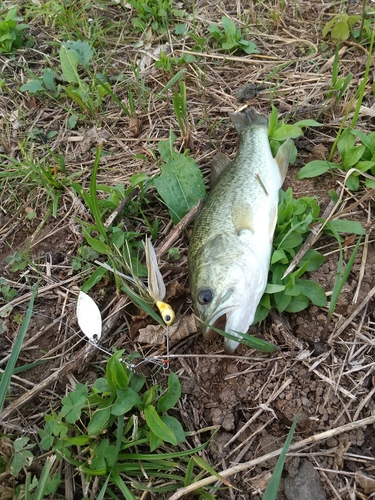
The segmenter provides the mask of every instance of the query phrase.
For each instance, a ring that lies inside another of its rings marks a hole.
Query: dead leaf
[[[177,322],[170,327],[168,332],[170,345],[176,344],[179,341],[189,336],[198,332],[200,328],[198,322],[193,314],[180,317]],[[139,337],[137,340],[142,343],[163,345],[165,342],[166,327],[159,325],[149,325],[139,330]]]
[[[357,472],[356,471],[355,476],[356,483],[358,483],[363,490],[366,495],[369,495],[375,492],[375,479],[372,478],[362,473]]]
[[[85,131],[82,142],[80,146],[81,153],[85,153],[90,150],[91,147],[99,143],[107,141],[111,135],[108,130],[103,129],[99,129],[95,126]]]
[[[151,74],[157,71],[154,67],[149,68],[154,64],[154,62],[160,59],[161,52],[163,52],[167,55],[171,53],[171,49],[169,43],[151,49],[145,53],[140,62],[140,68],[141,72],[146,74],[150,73]]]

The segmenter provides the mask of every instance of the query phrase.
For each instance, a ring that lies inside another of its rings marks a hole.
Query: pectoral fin
[[[282,145],[279,149],[275,158],[276,162],[277,162],[280,173],[283,182],[285,179],[290,160],[291,154],[292,152],[293,142],[291,139],[287,139]]]
[[[212,189],[218,182],[223,173],[231,163],[231,160],[223,153],[218,152],[214,157],[211,162],[211,179],[210,184]]]
[[[252,210],[251,206],[245,202],[240,203],[236,203],[235,207],[232,208],[232,219],[237,235],[239,235],[241,231],[245,230],[249,230],[254,232],[254,228]]]
[[[269,232],[270,241],[272,241],[277,221],[278,213],[278,204],[279,203],[275,202],[270,211],[270,215]]]

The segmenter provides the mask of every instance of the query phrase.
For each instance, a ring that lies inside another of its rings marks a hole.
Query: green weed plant
[[[180,8],[176,8],[176,3],[172,0],[129,0],[129,4],[134,8],[135,14],[132,18],[132,23],[136,30],[143,33],[149,26],[155,33],[161,34],[165,32],[171,23],[171,18],[181,18],[187,15],[186,11]]]
[[[347,187],[354,191],[358,190],[360,183],[360,178],[362,173],[370,173],[375,176],[375,131],[368,134],[356,129],[346,128],[341,134],[337,142],[337,149],[341,158],[341,162],[331,162],[327,160],[313,160],[300,169],[297,175],[297,179],[313,178],[321,175],[327,172],[333,172],[336,170],[340,170],[346,173],[352,169],[356,169],[348,177],[346,181]],[[367,188],[375,188],[375,183],[373,179],[367,178],[364,181]]]
[[[24,32],[30,25],[19,22],[23,19],[17,15],[18,7],[11,7],[6,14],[0,17],[0,53],[11,53],[24,46]]]
[[[105,377],[97,379],[91,388],[79,383],[73,391],[68,393],[61,401],[62,405],[60,412],[45,416],[45,428],[40,430],[41,446],[44,451],[53,451],[59,459],[63,458],[84,473],[87,479],[99,477],[103,489],[108,493],[115,487],[126,493],[125,498],[135,499],[130,490],[130,479],[125,482],[124,477],[131,478],[131,486],[136,490],[149,490],[156,494],[174,490],[184,485],[184,475],[180,472],[186,467],[190,457],[205,447],[204,446],[186,451],[165,451],[165,442],[174,447],[186,441],[186,435],[179,421],[169,413],[177,403],[181,394],[181,386],[178,378],[173,372],[169,373],[167,388],[157,383],[147,388],[145,377],[132,374],[121,360],[124,355],[123,350],[114,354],[107,363]],[[167,479],[163,487],[143,486],[144,472],[150,477]]]
[[[220,45],[223,50],[231,52],[234,51],[242,51],[248,54],[260,53],[255,43],[245,39],[240,30],[230,18],[223,16],[221,20],[223,30],[217,24],[213,23],[210,24],[208,30],[214,40]]]
[[[332,39],[340,41],[345,41],[352,35],[353,37],[353,26],[361,20],[361,15],[349,15],[345,13],[341,14],[338,14],[331,19],[324,27],[321,34],[325,37],[329,34]]]

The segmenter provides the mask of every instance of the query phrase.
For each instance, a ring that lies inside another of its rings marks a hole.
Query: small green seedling
[[[335,97],[334,98],[336,102],[340,100],[343,96],[348,88],[353,77],[353,74],[349,72],[345,77],[339,75],[339,48],[337,45],[332,71],[331,88],[327,94],[329,98]]]
[[[10,302],[17,294],[17,290],[11,287],[8,283],[4,278],[0,278],[0,295],[4,298],[6,302]]]
[[[255,43],[245,39],[240,30],[230,18],[223,16],[221,20],[223,28],[222,30],[216,23],[210,24],[208,30],[216,42],[220,45],[223,50],[228,51],[239,50],[249,54],[260,53]]]
[[[345,13],[343,14],[339,14],[333,17],[324,27],[322,33],[323,37],[325,37],[330,33],[331,38],[335,40],[344,41],[348,39],[351,34],[353,37],[353,27],[356,23],[360,21],[361,17],[360,15],[349,15]]]
[[[12,272],[16,272],[25,270],[29,262],[29,258],[26,254],[19,250],[6,258],[6,262],[11,265],[11,268]]]
[[[132,16],[132,24],[139,32],[143,32],[150,26],[153,31],[160,34],[164,33],[170,24],[172,17],[181,18],[186,16],[185,10],[179,9],[174,7],[175,2],[172,0],[129,0],[129,4],[135,9],[136,14]]]
[[[17,14],[17,7],[10,8],[5,17],[0,17],[0,53],[10,53],[22,47],[24,42],[23,37],[23,31],[29,27],[29,24],[18,23],[23,20]]]
[[[303,135],[303,128],[308,127],[319,127],[323,125],[312,119],[301,120],[293,124],[286,124],[283,118],[279,123],[277,110],[272,104],[272,110],[269,119],[269,132],[268,132],[271,149],[273,156],[276,156],[279,148],[287,139],[295,139]],[[297,150],[294,144],[293,145],[290,161],[291,165],[295,162],[297,155]]]
[[[84,112],[89,112],[95,116],[97,111],[101,107],[104,97],[109,93],[106,87],[97,83],[96,79],[92,77],[89,83],[81,78],[78,69],[79,64],[87,71],[94,52],[88,42],[76,41],[70,41],[61,45],[59,53],[62,72],[65,79],[70,85],[65,88],[66,94],[79,105]]]
[[[347,173],[351,168],[356,170],[347,178],[346,183],[347,187],[352,190],[357,190],[359,187],[360,177],[361,173],[369,172],[375,176],[375,131],[367,134],[359,130],[354,130],[347,128],[342,133],[337,143],[337,148],[341,158],[341,162],[337,163],[324,160],[314,160],[306,164],[297,174],[297,179],[311,178],[319,176],[326,172],[340,169]],[[365,183],[368,188],[375,188],[375,183],[373,179],[366,178]]]

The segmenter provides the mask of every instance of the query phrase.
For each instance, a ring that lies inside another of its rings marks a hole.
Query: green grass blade
[[[265,352],[273,352],[278,350],[278,346],[268,342],[246,334],[242,332],[236,332],[240,337],[235,336],[228,333],[211,325],[209,325],[201,321],[204,326],[208,327],[217,333],[231,340],[237,341],[251,348]]]
[[[33,291],[26,314],[25,318],[18,334],[17,339],[12,349],[12,352],[9,359],[2,378],[0,384],[0,412],[2,411],[7,392],[9,385],[14,369],[16,363],[22,347],[23,341],[25,337],[33,311],[33,307],[35,298],[37,294],[38,284],[36,284]]]
[[[45,491],[46,486],[49,486],[50,478],[49,474],[54,463],[56,459],[56,455],[53,455],[49,457],[48,456],[44,464],[41,475],[38,482],[34,497],[33,496],[34,500],[42,500],[46,496]]]
[[[184,76],[186,70],[182,69],[172,77],[170,81],[166,84],[164,88],[161,90],[160,95],[162,95],[166,92],[176,83]]]
[[[102,86],[111,97],[114,101],[124,112],[128,118],[131,118],[132,112],[131,114],[131,110],[126,107],[121,101],[113,92],[110,86],[106,83],[95,77],[95,81],[98,85]],[[131,93],[129,93],[129,99],[130,107],[134,107],[134,103],[133,98]]]
[[[263,500],[275,500],[276,498],[283,469],[287,453],[291,443],[293,436],[300,414],[299,412],[295,418],[289,432],[281,453],[278,459],[273,473],[263,496]]]
[[[114,483],[120,490],[124,496],[125,500],[136,500],[136,499],[126,485],[123,480],[117,472],[113,471],[111,475],[111,477]]]
[[[334,311],[340,294],[348,278],[353,266],[355,258],[357,254],[362,238],[359,238],[356,245],[346,266],[344,270],[342,269],[343,265],[343,251],[341,243],[339,240],[339,261],[336,276],[332,293],[329,311],[330,317]]]
[[[99,166],[101,156],[102,148],[102,144],[98,144],[96,151],[96,155],[93,167],[90,183],[90,194],[91,210],[98,230],[101,235],[106,239],[106,230],[102,221],[97,200],[97,173]]]

